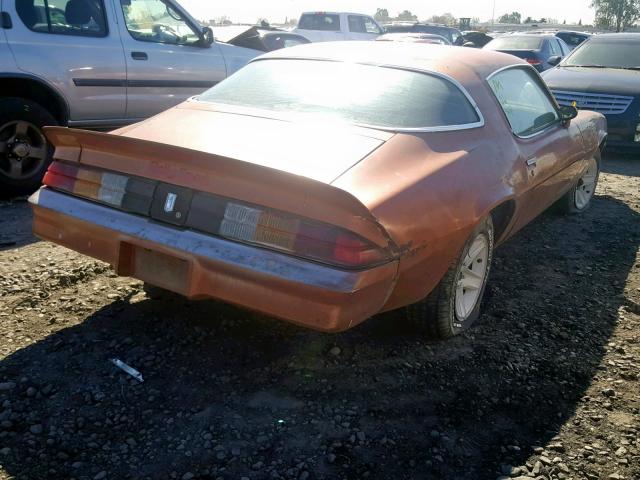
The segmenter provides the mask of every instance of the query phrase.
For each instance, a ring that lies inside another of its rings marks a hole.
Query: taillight
[[[44,176],[43,184],[53,189],[64,191],[74,195],[110,205],[132,213],[148,214],[153,198],[155,187],[155,182],[87,167],[81,165],[58,162],[53,162]]]
[[[355,233],[330,225],[262,207],[252,206],[206,194],[195,194],[186,226],[231,239],[265,247],[323,263],[349,268],[361,268],[385,262],[391,259],[388,251],[373,244]]]
[[[250,205],[234,200],[196,191],[191,199],[186,221],[182,226],[234,240],[279,251],[323,263],[346,268],[364,268],[389,261],[392,257],[388,249],[379,247],[355,233],[339,227],[259,206]],[[151,215],[157,182],[76,164],[53,162],[46,173],[43,183],[50,188],[102,203],[128,212],[146,215]],[[156,195],[156,202],[166,202],[166,197]]]
[[[531,65],[535,66],[542,65],[542,62],[539,60],[535,58],[526,58],[525,61]]]

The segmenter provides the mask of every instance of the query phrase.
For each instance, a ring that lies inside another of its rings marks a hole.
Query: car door
[[[347,14],[346,16],[348,33],[346,37],[350,40],[373,40],[377,37],[382,34],[382,30],[374,20],[370,16]]]
[[[515,223],[516,229],[526,224],[560,198],[571,186],[584,166],[584,147],[579,128],[575,123],[564,124],[561,120],[556,103],[540,77],[530,66],[517,66],[498,71],[489,77],[489,83],[505,115],[505,119],[512,131],[519,156],[515,159],[522,174],[523,188],[519,199]]]
[[[192,96],[200,93],[226,78],[227,70],[224,57],[217,42],[210,45],[203,42],[199,26],[193,23],[178,6],[167,0],[115,0],[121,31],[122,41],[127,68],[127,102],[126,117],[132,121],[148,117],[174,106]]]
[[[70,125],[75,123],[84,126],[116,125],[122,122],[125,116],[126,98],[126,69],[121,41],[110,0],[3,0],[2,9],[11,20],[12,28],[4,30],[18,68],[23,72],[40,78],[57,88],[67,100],[70,110]]]

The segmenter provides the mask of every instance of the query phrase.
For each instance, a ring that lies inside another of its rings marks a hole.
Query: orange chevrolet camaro
[[[478,316],[495,247],[557,201],[569,212],[579,212],[588,207],[598,180],[600,156],[606,137],[606,120],[601,114],[558,106],[536,71],[522,60],[501,53],[443,46],[389,42],[314,43],[266,54],[205,93],[148,120],[107,134],[53,127],[46,132],[56,152],[41,189],[31,197],[35,235],[113,264],[116,272],[193,299],[215,298],[321,331],[341,331],[354,326],[377,313],[406,306],[409,320],[421,322],[435,335],[448,338],[467,329]]]

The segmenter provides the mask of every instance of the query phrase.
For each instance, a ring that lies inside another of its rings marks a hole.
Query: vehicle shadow
[[[501,464],[523,465],[536,446],[545,446],[573,416],[595,374],[624,302],[623,290],[640,244],[640,214],[614,198],[600,195],[585,215],[565,217],[548,212],[497,251],[486,306],[479,324],[464,336],[445,342],[428,341],[405,322],[403,314],[395,312],[379,316],[344,334],[322,335],[213,302],[189,302],[174,298],[149,301],[140,294],[114,301],[75,326],[61,330],[0,361],[0,382],[14,382],[16,387],[0,390],[0,464],[12,478],[275,478],[456,478],[495,479]],[[145,383],[139,384],[115,368],[108,360],[114,356],[143,372]]]
[[[0,251],[8,250],[36,242],[39,240],[31,234],[31,213],[26,198],[18,198],[8,201],[0,201]]]

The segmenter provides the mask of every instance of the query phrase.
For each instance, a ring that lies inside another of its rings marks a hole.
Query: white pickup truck
[[[304,36],[312,42],[340,41],[351,40],[373,40],[384,32],[377,22],[370,16],[356,13],[332,12],[304,12],[300,18],[297,27],[292,32]]]
[[[174,0],[11,0],[0,0],[0,198],[29,193],[38,187],[52,153],[42,132],[42,126],[55,125],[100,129],[109,129],[135,122],[160,112],[212,86],[240,68],[262,52],[215,41],[210,27],[203,27]]]

